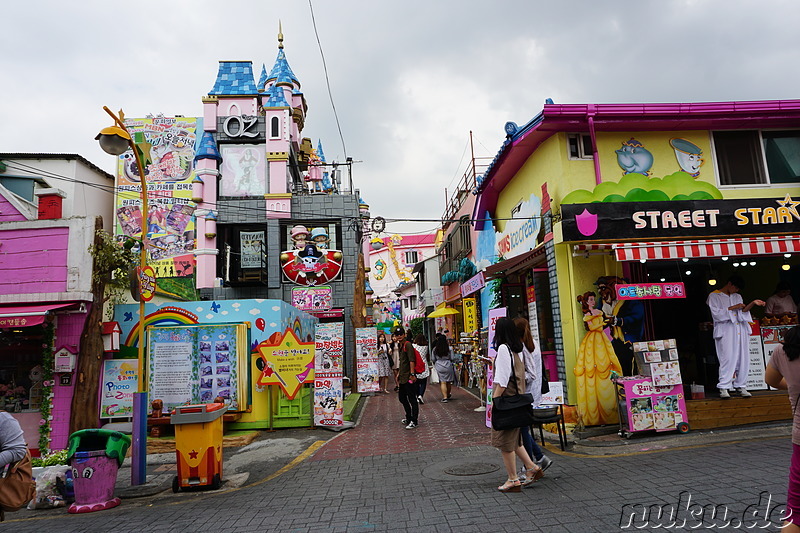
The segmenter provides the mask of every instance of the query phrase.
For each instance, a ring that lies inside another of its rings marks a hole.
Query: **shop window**
[[[324,221],[303,220],[283,223],[281,227],[281,250],[285,250],[296,249],[298,244],[292,238],[291,234],[292,228],[298,225],[302,225],[308,230],[308,234],[306,238],[306,243],[311,244],[313,240],[312,233],[321,233],[314,230],[321,227],[327,235],[318,237],[319,241],[324,241],[327,236],[327,245],[328,249],[337,250],[341,250],[342,237],[339,225],[332,222]]]
[[[800,130],[780,131],[733,131],[713,132],[714,150],[719,176],[720,185],[750,185],[796,183],[800,181]]]
[[[410,295],[408,299],[409,308],[412,309],[416,309],[417,305],[417,299],[416,295]]]
[[[218,262],[218,276],[227,284],[267,283],[266,239],[266,234],[264,226],[250,225],[218,225],[218,242],[222,257],[222,260]]]
[[[408,265],[415,265],[418,261],[418,253],[415,249],[411,251],[406,251],[405,254],[405,263]]]
[[[568,140],[568,150],[570,159],[593,159],[593,153],[591,137],[585,134],[568,134],[567,138]]]
[[[0,360],[0,409],[11,412],[33,412],[39,409],[43,400],[42,387],[43,374],[42,363],[43,358],[44,326],[35,326],[16,329],[12,328],[6,328],[0,329],[0,350],[4,355]]]

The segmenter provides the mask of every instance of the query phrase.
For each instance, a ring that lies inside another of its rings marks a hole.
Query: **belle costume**
[[[587,313],[583,319],[589,329],[580,345],[574,372],[576,377],[577,401],[585,426],[618,423],[618,416],[616,406],[615,386],[609,378],[612,370],[622,374],[621,367],[612,345],[604,331],[604,315],[601,313],[594,315]]]

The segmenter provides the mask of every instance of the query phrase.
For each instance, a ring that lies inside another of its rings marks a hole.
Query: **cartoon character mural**
[[[290,234],[295,249],[299,250],[303,250],[306,246],[308,236],[309,232],[305,226],[301,225],[296,225],[292,227]]]
[[[577,358],[573,371],[576,377],[577,403],[584,424],[588,426],[614,423],[618,422],[615,387],[610,378],[611,371],[621,373],[621,367],[612,345],[604,331],[607,318],[603,311],[596,307],[596,293],[587,292],[577,297],[584,315],[583,321],[587,332],[579,347]]]
[[[670,144],[674,149],[676,158],[681,169],[692,177],[697,178],[700,173],[700,168],[704,162],[702,155],[702,149],[695,144],[685,139],[679,138],[670,139]]]
[[[650,170],[653,166],[654,158],[651,152],[645,148],[643,144],[632,137],[630,140],[622,143],[622,147],[616,151],[618,164],[624,170],[623,175],[634,173],[638,173],[646,176],[650,176]]]
[[[373,266],[374,271],[375,271],[374,275],[376,280],[382,280],[386,276],[387,272],[387,265],[382,259],[378,259]]]
[[[633,342],[641,341],[644,336],[644,319],[645,311],[643,302],[632,300],[616,300],[616,283],[626,283],[625,279],[615,276],[601,276],[595,283],[598,289],[599,297],[598,307],[602,309],[607,318],[607,324],[610,330],[612,345],[619,361],[624,375],[634,375],[633,360]]]

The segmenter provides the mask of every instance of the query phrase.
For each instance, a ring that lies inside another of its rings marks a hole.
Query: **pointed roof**
[[[262,62],[262,69],[260,77],[258,82],[257,87],[259,91],[263,91],[265,87],[267,78],[267,74],[266,69],[264,64]]]
[[[271,108],[280,107],[291,107],[285,98],[284,91],[280,86],[274,85],[266,89],[265,94],[269,95],[267,102],[265,103],[263,107]]]
[[[249,96],[258,94],[254,78],[251,61],[220,61],[218,75],[214,86],[208,95],[242,95]]]
[[[219,162],[223,160],[217,148],[217,145],[211,132],[204,132],[197,149],[194,159],[195,162],[202,159],[213,159]]]
[[[266,80],[266,82],[273,81],[285,83],[291,82],[299,87],[300,83],[289,65],[284,52],[282,26],[279,22],[278,45],[279,51],[275,62],[269,75]]]
[[[317,154],[319,158],[322,162],[326,162],[322,147],[321,140],[318,140],[317,153]]]

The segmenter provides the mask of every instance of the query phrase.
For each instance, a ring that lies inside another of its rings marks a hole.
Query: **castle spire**
[[[282,31],[282,24],[280,20],[279,20],[278,45],[279,50],[284,48],[283,43],[284,37]]]

